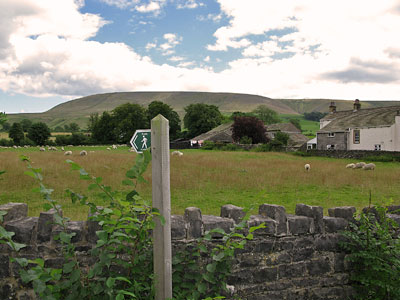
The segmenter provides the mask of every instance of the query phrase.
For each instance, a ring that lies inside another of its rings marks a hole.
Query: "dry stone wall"
[[[328,210],[329,216],[324,216],[322,207],[297,204],[295,215],[287,214],[283,206],[264,204],[259,207],[259,214],[251,216],[247,223],[249,227],[265,223],[266,228],[257,230],[254,239],[246,244],[245,248],[236,252],[234,269],[229,279],[229,284],[235,287],[235,297],[252,300],[271,299],[351,299],[353,291],[349,284],[348,267],[345,262],[345,254],[341,252],[339,245],[341,238],[340,231],[344,230],[353,219],[355,207],[337,207]],[[63,262],[60,246],[53,238],[61,230],[51,224],[55,211],[42,212],[39,217],[27,217],[28,205],[21,203],[10,203],[0,206],[0,210],[8,212],[2,225],[9,231],[15,232],[14,240],[28,246],[20,251],[20,255],[31,259],[39,257],[43,258],[47,267],[61,267]],[[245,216],[243,209],[232,205],[226,205],[221,208],[221,216],[202,215],[200,209],[192,207],[186,209],[184,215],[175,215],[171,217],[171,231],[173,252],[188,245],[193,239],[200,237],[208,230],[215,228],[221,228],[228,231]],[[0,299],[18,299],[23,300],[36,299],[32,290],[22,284],[18,276],[18,266],[9,261],[11,253],[6,245],[0,245]],[[83,265],[91,265],[94,259],[87,254],[96,242],[96,231],[100,229],[99,224],[89,221],[69,221],[68,230],[76,233],[73,240],[76,246],[78,257]],[[389,216],[400,223],[400,215],[393,214]],[[217,243],[220,237],[216,235],[214,239]]]

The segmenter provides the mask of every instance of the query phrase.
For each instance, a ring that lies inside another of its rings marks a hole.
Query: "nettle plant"
[[[400,241],[399,228],[398,224],[387,216],[387,208],[382,206],[370,206],[368,210],[361,213],[355,222],[350,223],[350,230],[343,232],[343,234],[346,238],[342,245],[344,250],[349,254],[345,258],[351,264],[350,279],[357,293],[356,299],[369,300],[383,300],[400,299]]]
[[[136,163],[127,173],[123,184],[132,188],[129,192],[116,191],[102,183],[102,178],[93,176],[73,161],[67,160],[73,170],[78,171],[81,179],[89,181],[88,190],[98,189],[108,206],[100,207],[89,201],[88,197],[67,189],[72,202],[89,208],[91,216],[89,220],[97,223],[99,227],[96,233],[98,239],[96,244],[89,252],[94,261],[93,265],[86,263],[78,256],[78,252],[72,240],[76,234],[68,228],[69,219],[63,216],[61,206],[51,196],[53,191],[44,185],[40,168],[33,167],[28,157],[21,157],[29,169],[25,173],[39,181],[39,187],[35,190],[41,193],[45,201],[44,209],[54,211],[54,225],[60,233],[53,237],[62,251],[64,260],[61,268],[48,268],[42,258],[31,260],[18,256],[17,252],[26,245],[13,242],[12,238],[14,233],[8,232],[0,225],[0,242],[9,245],[14,252],[11,259],[21,265],[20,276],[24,284],[32,284],[35,293],[43,300],[58,299],[118,299],[154,299],[153,249],[152,230],[154,226],[153,218],[160,218],[163,225],[164,220],[157,210],[151,207],[151,203],[140,197],[136,189],[138,183],[147,183],[143,176],[151,160],[151,155],[148,150],[137,156]],[[227,279],[231,273],[235,250],[243,248],[247,240],[253,239],[252,231],[265,226],[252,227],[247,235],[243,234],[246,223],[245,219],[240,224],[236,225],[232,232],[226,233],[221,229],[215,229],[208,232],[204,236],[177,253],[173,259],[173,282],[174,300],[204,299],[208,300],[226,298],[220,294],[228,293]],[[216,242],[212,237],[218,233],[221,238]],[[0,222],[5,213],[0,211]]]

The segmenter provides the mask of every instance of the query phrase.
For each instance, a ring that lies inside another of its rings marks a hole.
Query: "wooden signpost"
[[[171,223],[170,192],[170,164],[169,141],[169,121],[160,114],[151,120],[151,140],[152,162],[152,195],[153,207],[158,209],[165,220],[165,224],[162,226],[160,218],[156,218],[155,223],[155,227],[153,232],[154,244],[154,263],[155,285],[156,291],[155,300],[159,300],[172,299],[172,276]]]

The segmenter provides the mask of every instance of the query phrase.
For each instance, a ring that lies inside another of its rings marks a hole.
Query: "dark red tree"
[[[239,116],[234,118],[232,137],[235,142],[239,142],[243,137],[251,138],[253,144],[263,143],[267,143],[268,139],[266,135],[266,130],[263,122],[256,117],[248,116]]]

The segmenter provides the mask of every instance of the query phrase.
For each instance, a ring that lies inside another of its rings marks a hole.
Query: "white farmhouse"
[[[400,106],[391,106],[365,109],[361,109],[361,104],[357,98],[354,103],[354,110],[336,112],[336,107],[332,101],[329,114],[320,120],[320,129],[317,133],[317,150],[371,150],[394,151],[400,151]]]

